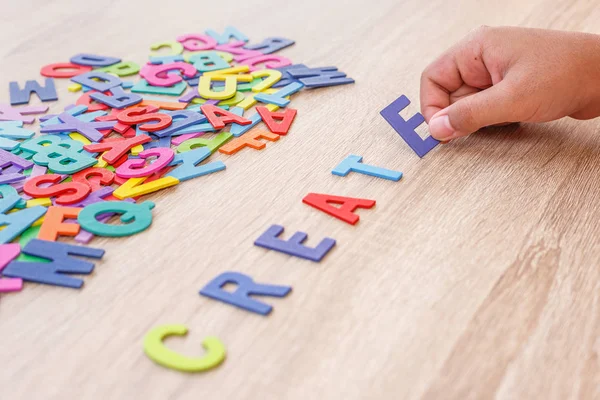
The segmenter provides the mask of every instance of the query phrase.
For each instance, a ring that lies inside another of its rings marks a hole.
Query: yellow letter
[[[253,92],[260,92],[265,90],[269,88],[280,80],[282,76],[281,72],[277,70],[270,70],[266,69],[252,72],[251,74],[253,78],[258,78],[267,77],[263,81],[251,88]]]
[[[198,92],[200,96],[206,99],[210,99],[223,100],[229,99],[235,96],[237,87],[237,80],[234,75],[212,76],[204,75],[200,77],[198,88]],[[212,80],[220,80],[225,81],[225,86],[223,90],[218,92],[211,90],[211,86]]]
[[[192,358],[182,355],[171,350],[164,346],[163,339],[172,335],[185,336],[188,330],[184,325],[165,325],[154,328],[144,336],[144,350],[147,356],[159,365],[169,368],[187,372],[199,372],[208,370],[217,366],[225,359],[226,350],[223,344],[217,337],[207,337],[203,340],[202,344],[207,353],[204,357],[198,358]]]

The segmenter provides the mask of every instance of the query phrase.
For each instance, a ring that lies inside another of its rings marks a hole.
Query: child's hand
[[[429,125],[430,133],[434,138],[445,141],[468,135],[485,126],[513,122],[544,122],[567,116],[579,119],[589,119],[600,115],[600,36],[590,34],[510,27],[481,27],[446,52],[426,68],[421,77],[421,111]]]

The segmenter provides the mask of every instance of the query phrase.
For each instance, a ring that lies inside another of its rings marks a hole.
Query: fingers
[[[502,81],[496,85],[472,95],[461,99],[434,114],[429,121],[429,129],[432,136],[439,140],[446,141],[468,135],[486,126],[509,122],[518,122],[521,117],[514,92],[507,81]]]
[[[452,104],[454,97],[460,97],[465,91],[475,91],[492,86],[492,78],[484,61],[483,46],[491,28],[483,27],[474,31],[460,42],[448,50],[424,70],[421,77],[421,88],[420,92],[421,112],[427,122],[438,112]]]
[[[600,102],[598,102],[590,105],[581,109],[580,111],[568,115],[572,118],[582,120],[586,120],[595,118],[600,116]]]
[[[483,127],[510,122],[540,122],[554,120],[568,115],[574,118],[587,119],[600,115],[600,103],[597,83],[598,70],[598,50],[600,43],[597,38],[566,32],[548,31],[509,27],[492,28],[483,27],[474,31],[427,67],[421,77],[421,111],[434,138],[445,141],[468,135]]]
[[[443,55],[426,68],[421,77],[420,99],[421,107],[421,112],[427,122],[428,122],[434,114],[449,106],[451,102],[450,98],[451,94],[460,88],[464,84],[459,70],[451,52]]]

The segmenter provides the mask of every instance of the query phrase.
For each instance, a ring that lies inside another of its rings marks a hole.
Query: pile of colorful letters
[[[257,44],[248,44],[248,38],[235,28],[229,27],[221,34],[209,29],[205,34],[190,34],[152,45],[151,50],[163,50],[160,56],[151,55],[148,63],[143,66],[116,58],[89,54],[77,54],[68,62],[44,66],[40,73],[47,78],[44,86],[34,80],[25,83],[11,82],[9,88],[11,105],[0,105],[0,269],[4,277],[0,280],[0,292],[19,291],[22,287],[22,280],[60,286],[81,287],[84,281],[67,275],[91,273],[94,265],[68,256],[102,257],[102,250],[55,242],[58,236],[74,236],[77,242],[88,243],[96,235],[113,237],[131,235],[146,229],[151,223],[153,203],[138,200],[142,196],[187,180],[225,169],[223,161],[203,162],[215,151],[230,155],[246,147],[261,149],[266,145],[258,139],[274,141],[287,133],[297,111],[288,107],[290,96],[302,89],[353,83],[351,79],[334,67],[310,68],[273,53],[295,43],[285,38],[268,38]],[[40,116],[40,136],[26,126],[35,122],[32,115],[46,112],[48,107],[27,105],[33,92],[43,101],[58,100],[53,78],[71,79],[70,91],[83,93],[78,100],[58,115]],[[110,224],[109,219],[117,214],[121,215],[122,224]],[[120,79],[138,74],[142,78],[135,82]],[[263,121],[266,127],[249,130]],[[275,111],[284,106],[286,111]]]
[[[260,150],[267,145],[259,139],[274,141],[287,134],[297,112],[289,106],[291,96],[303,89],[346,84],[355,82],[335,67],[310,68],[273,53],[293,44],[293,40],[277,37],[268,38],[257,44],[248,44],[248,38],[234,27],[229,27],[221,34],[209,29],[203,34],[190,34],[152,45],[151,50],[163,50],[160,56],[153,54],[144,66],[117,58],[90,54],[77,54],[67,62],[44,66],[40,73],[47,78],[43,86],[35,80],[9,83],[10,105],[0,103],[0,293],[21,291],[24,281],[80,289],[84,281],[69,274],[91,274],[94,263],[73,256],[101,258],[105,250],[83,246],[96,236],[121,237],[139,233],[151,225],[154,202],[139,200],[143,196],[193,178],[225,170],[223,161],[207,161],[214,152],[231,155],[246,147]],[[291,291],[290,287],[255,283],[248,275],[226,271],[209,282],[199,294],[263,315],[271,312],[271,306],[248,295],[284,297]],[[171,351],[161,343],[166,335],[184,335],[188,331],[184,325],[166,325],[151,330],[144,339],[144,348],[148,356],[163,366],[186,371],[202,371],[218,365],[225,358],[225,348],[218,338],[209,337],[204,340],[206,355],[200,358],[189,358]],[[307,235],[298,231],[286,241],[278,238],[285,228],[274,224],[255,241],[255,245],[318,262],[335,246],[335,240],[326,237],[314,249],[303,245]],[[352,212],[357,208],[372,208],[376,201],[371,200],[310,193],[302,201],[352,225],[360,218]],[[58,100],[54,78],[71,79],[69,91],[82,93],[78,100],[59,114],[40,116],[40,134],[26,127],[36,121],[33,115],[46,113],[48,106],[28,106],[32,92],[43,101]],[[331,172],[342,177],[352,171],[398,181],[402,173],[361,163],[363,157],[350,155]],[[56,241],[59,236],[72,236],[79,245]],[[238,285],[234,292],[221,290],[228,282]],[[415,120],[404,127],[414,135]],[[141,78],[135,82],[123,78],[137,75]]]

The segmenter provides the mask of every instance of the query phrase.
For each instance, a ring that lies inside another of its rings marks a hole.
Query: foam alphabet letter
[[[242,117],[231,112],[226,111],[216,106],[209,104],[205,104],[200,107],[202,112],[206,117],[212,126],[217,129],[221,129],[225,127],[225,124],[234,123],[241,125],[247,125],[252,123],[252,121],[248,119]]]
[[[116,75],[120,77],[128,76],[136,74],[140,71],[139,65],[133,62],[121,62],[116,64],[106,67],[96,69],[95,72],[103,72],[112,74]]]
[[[252,78],[266,78],[256,85],[251,88],[252,92],[260,92],[268,89],[280,80],[282,76],[281,72],[277,70],[265,69],[267,70],[258,70],[251,73]]]
[[[74,64],[93,67],[104,67],[119,63],[121,59],[113,57],[93,55],[94,54],[86,54],[82,53],[74,56],[69,61]]]
[[[0,121],[20,121],[26,124],[30,124],[34,122],[35,118],[33,117],[26,117],[26,115],[36,114],[43,113],[47,111],[49,107],[47,105],[43,106],[32,106],[16,108],[11,107],[6,104],[0,104]]]
[[[22,199],[18,196],[3,198],[0,202],[0,227],[4,227],[4,229],[0,230],[0,244],[8,243],[25,231],[36,221],[46,213],[46,208],[41,206],[37,206],[10,213],[6,213],[14,207]]]
[[[220,161],[217,161],[203,165],[198,165],[204,160],[210,156],[211,150],[206,147],[200,147],[186,152],[175,155],[169,166],[175,166],[181,164],[180,166],[167,174],[166,176],[174,177],[180,181],[183,181],[226,169],[224,162]]]
[[[179,184],[179,180],[171,176],[167,176],[144,183],[149,177],[131,178],[129,179],[113,192],[113,196],[120,199],[135,197],[150,193],[169,187]]]
[[[193,358],[184,356],[169,349],[163,344],[164,338],[173,335],[182,336],[186,334],[188,330],[184,325],[163,325],[153,329],[145,335],[143,344],[146,355],[156,363],[164,367],[186,372],[202,372],[213,368],[222,363],[226,355],[226,351],[222,342],[216,337],[211,336],[204,339],[202,345],[206,351],[206,355],[200,358]]]
[[[229,63],[222,58],[219,54],[219,52],[213,51],[208,51],[200,53],[191,55],[188,60],[199,72],[206,72],[225,69],[229,67]]]
[[[94,268],[94,264],[71,256],[81,256],[99,259],[103,256],[105,250],[73,245],[57,242],[53,242],[36,239],[32,239],[21,251],[25,254],[51,260],[51,262],[31,262],[13,261],[4,269],[4,275],[12,277],[22,278],[22,280],[59,286],[74,288],[80,288],[83,284],[83,280],[65,275],[66,274],[88,274],[92,272]]]
[[[256,150],[261,150],[266,147],[266,144],[257,139],[265,139],[271,141],[275,141],[279,140],[279,135],[264,131],[255,131],[246,133],[240,137],[233,140],[228,143],[220,148],[219,147],[219,152],[229,155],[235,154],[242,149],[246,147],[252,148]]]
[[[168,112],[172,119],[172,123],[169,127],[153,132],[153,134],[159,137],[164,137],[176,134],[178,130],[180,130],[192,125],[198,124],[205,121],[206,117],[197,112],[189,110],[177,110]]]
[[[154,43],[150,46],[150,50],[156,51],[160,49],[165,47],[170,49],[170,52],[166,54],[162,53],[161,54],[157,53],[151,53],[151,57],[154,56],[158,57],[162,55],[163,56],[176,56],[183,53],[183,45],[178,42],[174,41],[164,41],[160,42]]]
[[[186,108],[187,104],[180,102],[172,102],[160,100],[152,99],[146,99],[140,104],[143,106],[155,106],[162,109],[167,110],[182,110]]]
[[[291,77],[290,72],[292,70],[299,68],[303,68],[307,67],[303,64],[294,64],[289,66],[278,68],[279,71],[282,72],[282,78],[280,81],[273,85],[273,88],[276,88],[283,87],[293,82],[300,82],[296,79]],[[338,68],[334,67],[332,67],[336,69]]]
[[[33,80],[27,81],[24,88],[20,89],[18,82],[10,82],[9,87],[11,105],[29,104],[31,94],[32,92],[37,94],[41,101],[53,101],[58,99],[58,98],[53,78],[46,78],[45,82],[45,86],[41,86],[37,81]]]
[[[33,160],[39,165],[43,166],[47,166],[50,171],[61,174],[73,174],[96,164],[99,161],[93,157],[75,151],[71,151],[59,145],[55,146],[45,146],[49,149],[37,153],[33,156]]]
[[[13,183],[26,179],[26,177],[23,173],[23,170],[31,166],[31,162],[0,148],[0,184]]]
[[[91,192],[83,201],[76,203],[71,206],[75,207],[84,207],[88,205],[103,201],[105,197],[112,195],[114,188],[107,186],[100,188],[97,190]]]
[[[150,108],[157,109],[153,106],[147,106],[145,107],[137,107],[128,109],[120,113],[117,118],[120,123],[128,125],[144,123],[145,122],[156,121],[155,123],[151,124],[146,123],[138,127],[142,130],[153,132],[158,131],[171,125],[172,121],[172,117],[168,114],[149,112]]]
[[[238,137],[244,134],[259,123],[262,119],[259,113],[255,112],[255,113],[248,118],[252,122],[249,124],[244,126],[235,123],[231,125],[230,132],[234,137]],[[280,107],[274,104],[269,104],[265,107],[271,112],[276,111]],[[234,107],[231,111],[233,112],[240,107]]]
[[[255,100],[265,103],[271,103],[276,105],[280,107],[286,107],[290,102],[290,100],[285,98],[299,91],[304,85],[298,82],[293,82],[282,88],[277,92],[273,94],[260,93],[254,96]]]
[[[146,65],[142,70],[140,74],[151,86],[170,87],[182,81],[182,77],[177,74],[167,74],[168,71],[178,70],[182,72],[185,77],[192,78],[198,71],[191,65],[184,62],[176,62],[160,65]]]
[[[20,254],[20,244],[4,244],[0,246],[0,272],[13,260]],[[2,278],[0,275],[0,293],[3,293],[19,291],[22,289],[23,284],[22,279],[18,278]]]
[[[79,224],[75,223],[64,223],[64,219],[76,219],[82,208],[70,207],[60,207],[50,206],[48,209],[38,234],[38,239],[49,241],[56,241],[59,235],[76,236],[80,230]]]
[[[87,112],[106,110],[110,107],[103,103],[93,103],[92,94],[96,94],[101,93],[94,90],[89,91],[84,93],[76,100],[76,105],[81,106],[87,106]],[[107,91],[101,94],[106,95],[111,92]]]
[[[332,174],[340,176],[345,176],[352,172],[356,172],[371,176],[372,176],[395,181],[399,181],[402,176],[401,172],[365,164],[362,163],[362,156],[350,155],[332,170]]]
[[[0,123],[0,137],[8,138],[13,139],[29,139],[35,135],[35,131],[26,129],[22,127],[24,123],[21,121],[5,121]]]
[[[64,142],[73,142],[78,143],[83,146],[80,142],[64,140],[59,144],[52,144],[48,146],[42,146],[33,157],[33,161],[37,164],[42,166],[46,166],[53,172],[61,174],[72,174],[92,166],[99,161],[95,158],[67,147],[65,146],[69,144]],[[44,138],[44,136],[33,138],[33,139]],[[26,148],[24,143],[21,147]],[[46,137],[51,138],[52,136]]]
[[[139,145],[150,142],[151,138],[147,135],[143,134],[132,138],[130,138],[121,140],[107,141],[106,140],[100,143],[96,143],[84,146],[85,150],[92,153],[99,152],[105,152],[101,157],[109,164],[115,164],[118,160],[124,156],[133,148]]]
[[[171,146],[172,137],[170,136],[165,136],[167,137],[162,137],[158,138],[158,140],[153,141],[142,146],[142,150],[138,150],[138,148],[135,149],[135,152],[132,148],[132,155],[139,155],[143,150],[147,150],[153,148],[170,148]]]
[[[188,34],[177,37],[176,40],[181,43],[186,50],[190,51],[194,51],[211,50],[217,45],[217,41],[211,37],[207,35],[195,34]]]
[[[376,205],[376,201],[374,200],[346,197],[329,195],[325,194],[310,193],[304,197],[303,202],[336,218],[353,225],[357,223],[360,217],[352,212],[358,208],[364,208],[369,209]],[[341,204],[341,207],[335,207],[329,203],[337,204]]]
[[[101,56],[90,54],[86,54],[82,53],[74,56],[69,61],[74,64],[95,67],[104,67],[119,63],[121,59],[113,57]]]
[[[350,78],[347,78],[345,73],[341,71],[338,71],[337,67],[326,67],[312,68],[302,67],[300,68],[295,68],[288,71],[289,75],[295,78],[299,78],[299,81],[304,84],[308,88],[313,88],[331,86],[354,83],[354,79]]]
[[[307,247],[302,244],[307,238],[307,234],[302,232],[297,232],[287,241],[277,238],[284,230],[284,226],[272,225],[253,243],[258,246],[285,253],[294,256],[307,259],[318,263],[335,245],[336,241],[330,238],[325,238],[314,248]]]
[[[90,98],[110,107],[114,108],[119,109],[131,106],[139,103],[143,101],[142,96],[133,93],[129,93],[125,92],[121,86],[117,86],[110,89],[109,91],[113,96],[104,95],[106,94],[99,92],[95,92],[90,94]]]
[[[225,100],[221,101],[218,103],[219,107],[230,106],[228,107],[233,107],[245,99],[245,96],[243,92],[239,91],[237,91],[235,96],[230,99]]]
[[[268,55],[263,55],[251,58],[243,62],[249,66],[251,71],[262,69],[263,67],[257,65],[264,63],[264,67],[271,69],[283,67],[288,66],[292,64],[291,60],[285,57],[277,55],[270,54]]]
[[[157,172],[168,165],[174,159],[174,151],[170,148],[153,148],[142,151],[139,155],[140,159],[130,159],[117,168],[116,175],[122,178],[137,178],[149,176]],[[146,165],[146,158],[150,158],[153,157],[157,157],[158,158],[148,165]]]
[[[38,198],[43,197],[56,197],[55,203],[61,205],[66,205],[82,201],[91,191],[91,189],[87,184],[79,182],[57,183],[63,179],[59,174],[47,174],[34,177],[28,180],[23,187],[24,192],[30,196]],[[39,186],[45,183],[52,183],[53,185],[49,187],[42,188]]]
[[[0,149],[10,151],[16,150],[20,143],[16,141],[5,137],[0,136]]]
[[[90,187],[92,191],[100,190],[103,186],[101,185],[109,185],[113,183],[114,177],[114,173],[108,169],[96,167],[91,167],[73,174],[72,179],[75,182],[81,182],[86,184]],[[92,181],[91,179],[92,177],[99,178],[97,182],[96,180]]]
[[[289,39],[278,37],[270,37],[257,44],[243,46],[247,49],[252,50],[258,50],[265,54],[270,54],[286,47],[293,45],[295,42]]]
[[[221,132],[214,137],[210,139],[200,138],[195,138],[187,140],[180,144],[177,148],[177,152],[180,153],[186,152],[196,148],[206,146],[212,154],[214,152],[233,137],[230,132]]]
[[[200,78],[198,88],[198,92],[204,99],[221,100],[229,99],[235,96],[237,87],[237,79],[235,75],[202,75]],[[212,80],[220,80],[226,82],[222,91],[215,91],[211,89]]]
[[[206,34],[210,36],[217,41],[218,44],[225,44],[229,42],[232,38],[237,40],[246,42],[249,40],[247,36],[242,33],[236,28],[232,26],[227,26],[223,34],[219,34],[215,31],[210,29],[205,32]]]
[[[100,92],[103,92],[121,84],[122,82],[119,78],[107,73],[96,70],[90,72],[75,76],[71,79],[72,81]]]
[[[187,88],[187,84],[184,82],[180,82],[170,87],[161,87],[153,86],[149,85],[145,79],[140,79],[131,89],[132,92],[140,93],[155,94],[167,95],[174,96],[178,96],[182,94],[185,90]]]
[[[6,168],[0,170],[0,184],[13,184],[23,180],[27,177],[23,173],[23,169],[13,166]],[[1,150],[4,151],[6,150]]]
[[[15,167],[17,171],[18,170],[22,170],[30,168],[33,166],[33,162],[29,161],[9,152],[5,150],[0,149],[0,176],[4,176],[3,169],[11,167]]]
[[[58,117],[62,123],[51,125],[47,125],[41,128],[41,133],[54,133],[71,132],[76,131],[84,136],[91,141],[97,142],[103,138],[102,133],[98,130],[112,129],[116,122],[111,121],[89,122],[83,121],[71,115],[67,112],[63,112]]]
[[[71,78],[78,75],[92,71],[92,67],[85,66],[68,63],[55,63],[43,67],[40,72],[42,76],[54,78]]]
[[[49,149],[55,150],[54,147],[59,147],[63,150],[68,150],[76,152],[83,150],[83,145],[81,142],[70,139],[64,139],[60,136],[48,135],[41,135],[25,141],[21,144],[20,148],[23,152],[23,154],[27,153],[31,153],[31,156]]]
[[[208,72],[202,75],[210,76],[221,75],[236,75],[236,79],[238,80],[242,77],[250,78],[246,81],[250,82],[253,79],[251,75],[243,73],[249,72],[250,68],[246,65],[239,65],[237,66],[216,71]]]
[[[249,295],[258,295],[276,297],[284,297],[289,294],[292,288],[288,286],[284,286],[255,283],[250,276],[235,272],[226,272],[221,274],[208,283],[200,292],[201,295],[256,313],[263,315],[267,315],[273,310],[270,305],[254,299]],[[237,285],[236,291],[231,292],[222,288],[228,283]]]
[[[256,110],[260,115],[263,121],[267,126],[271,132],[281,135],[286,135],[297,113],[297,110],[288,108],[281,112],[271,112],[267,107],[261,106],[257,106]]]
[[[151,210],[155,206],[153,202],[147,201],[138,204],[124,201],[111,201],[109,202],[99,202],[86,206],[79,214],[78,221],[82,229],[99,236],[116,237],[129,236],[140,232],[148,228],[152,221],[152,215]],[[122,225],[112,225],[98,221],[97,216],[108,213],[116,213],[121,214]]]
[[[0,185],[0,199],[6,199],[15,197],[19,197],[17,190],[13,187],[7,184],[2,184],[4,185]],[[21,209],[26,207],[26,203],[25,199],[19,198],[18,202],[16,203],[15,208],[19,208]]]
[[[234,60],[239,63],[245,62],[247,60],[254,57],[258,57],[264,55],[264,54],[259,51],[246,49],[242,46],[245,46],[246,42],[242,41],[236,41],[216,46],[216,50],[226,52],[235,55]],[[245,67],[248,68],[248,66]]]
[[[424,122],[424,118],[421,113],[417,113],[408,120],[404,120],[398,113],[411,103],[406,96],[402,95],[379,113],[383,116],[383,117],[394,129],[419,157],[423,157],[436,146],[439,144],[439,141],[430,136],[423,140],[415,130],[420,125]]]

